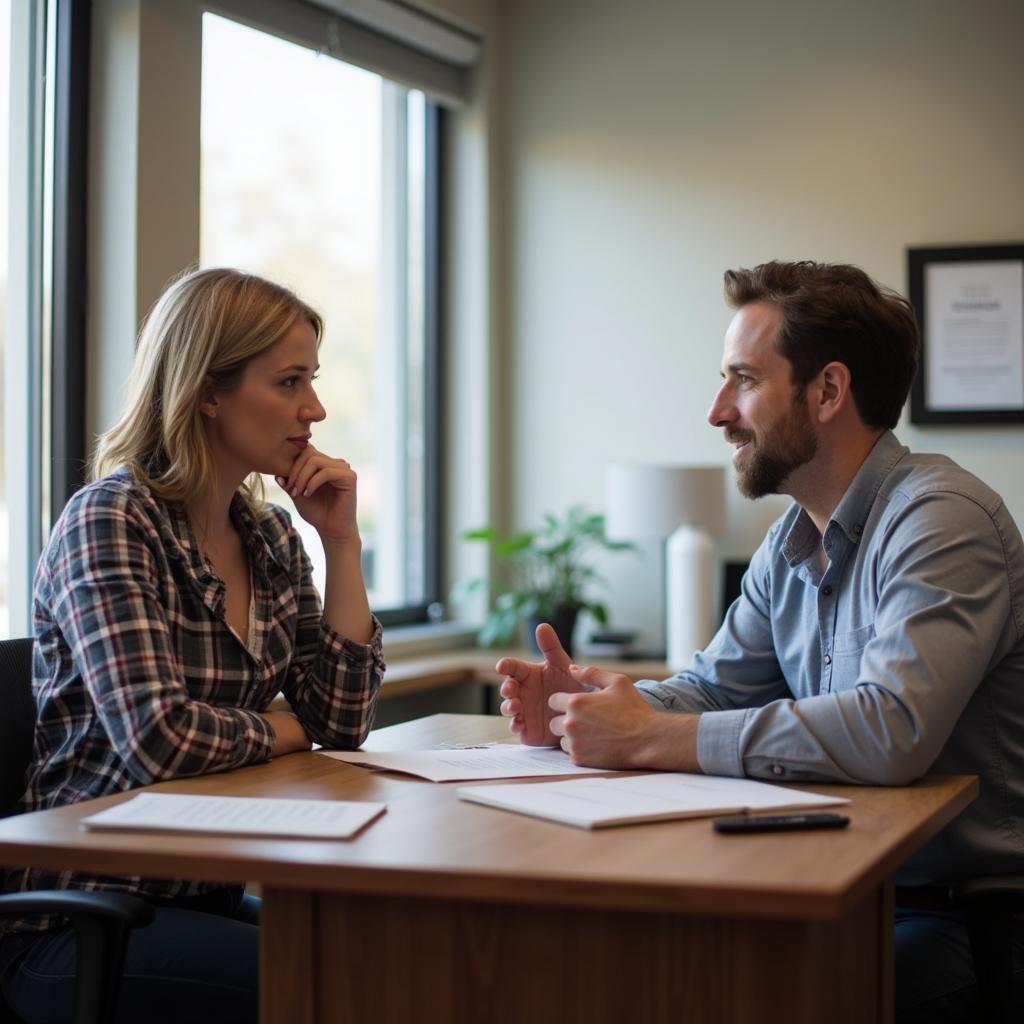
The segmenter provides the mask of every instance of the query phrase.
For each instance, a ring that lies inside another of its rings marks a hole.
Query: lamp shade
[[[605,527],[607,537],[612,540],[666,539],[680,524],[687,524],[714,535],[720,534],[724,526],[724,469],[720,466],[691,466],[632,463],[613,463],[608,466],[606,484]]]

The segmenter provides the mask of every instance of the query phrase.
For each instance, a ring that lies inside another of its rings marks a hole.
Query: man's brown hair
[[[874,429],[895,427],[918,366],[919,332],[912,305],[900,295],[875,283],[864,271],[852,265],[773,261],[748,269],[727,270],[724,277],[726,299],[735,309],[756,301],[774,304],[783,314],[776,341],[777,351],[791,363],[793,385],[804,386],[829,362],[841,362],[849,368],[854,402],[863,422]]]

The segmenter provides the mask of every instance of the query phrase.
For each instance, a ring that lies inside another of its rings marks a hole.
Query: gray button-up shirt
[[[870,452],[821,535],[805,511],[795,504],[772,526],[743,579],[742,591],[710,645],[673,679],[637,684],[650,704],[669,711],[700,712],[697,759],[708,774],[764,778],[775,781],[834,781],[878,785],[903,785],[927,772],[977,774],[982,796],[907,864],[900,882],[936,881],[953,875],[1024,871],[1024,543],[998,494],[944,456],[912,454],[887,432]],[[823,575],[817,565],[820,542],[829,562]]]

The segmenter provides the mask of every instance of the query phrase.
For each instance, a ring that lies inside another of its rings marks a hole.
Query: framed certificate
[[[917,424],[951,424],[1024,423],[1024,243],[1002,245],[908,249],[908,276],[910,297],[918,318],[922,341],[920,367],[911,392],[911,422]]]

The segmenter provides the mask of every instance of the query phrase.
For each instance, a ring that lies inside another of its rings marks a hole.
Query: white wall
[[[722,270],[780,257],[854,262],[885,283],[904,291],[907,245],[1015,241],[1024,237],[1024,134],[1020,131],[1024,97],[1024,5],[1000,0],[864,0],[856,5],[829,0],[664,0],[509,0],[502,8],[504,136],[507,268],[508,443],[504,468],[509,484],[509,525],[525,526],[577,499],[601,507],[606,463],[632,459],[728,464],[728,449],[703,417],[718,379],[721,337],[730,316],[721,299]],[[1024,428],[921,429],[903,426],[898,433],[913,448],[944,451],[998,487],[1019,522],[1024,522]],[[620,624],[657,623],[660,587],[652,552],[644,561],[608,563],[615,590],[612,605]],[[731,492],[726,555],[747,557],[785,501],[773,498],[754,504]]]

